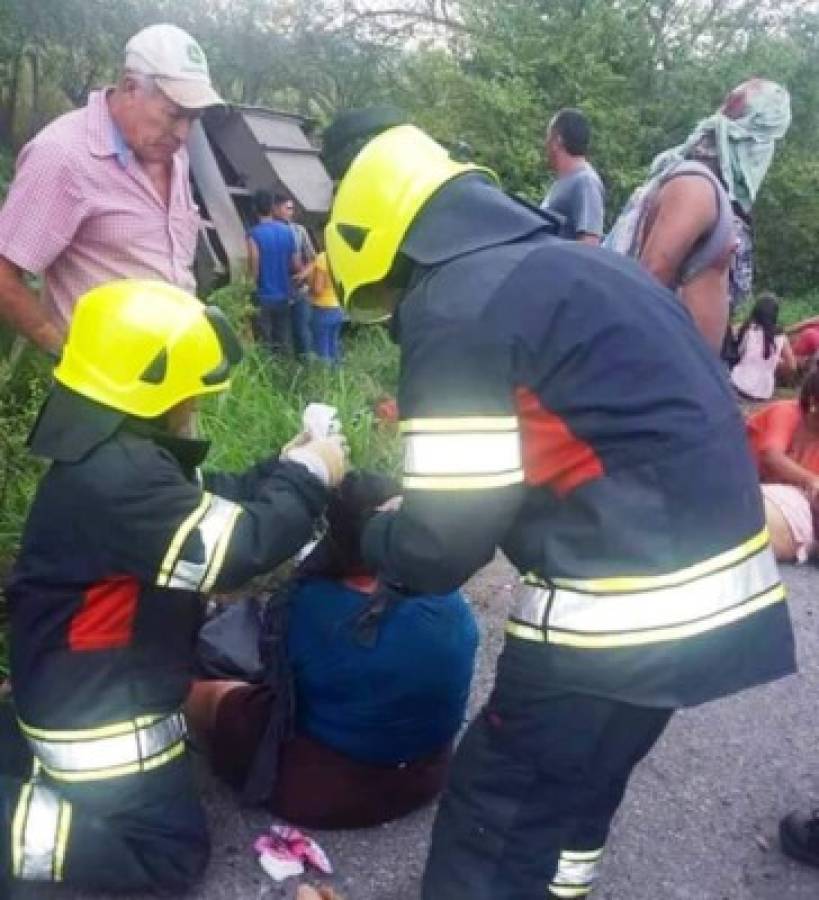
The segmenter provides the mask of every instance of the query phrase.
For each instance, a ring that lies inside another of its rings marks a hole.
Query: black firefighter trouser
[[[89,890],[174,892],[184,890],[201,876],[209,856],[208,833],[187,753],[182,753],[165,764],[137,774],[72,783],[56,781],[44,773],[23,775],[24,764],[29,774],[38,767],[23,750],[24,741],[5,710],[0,716],[0,767],[0,834],[3,844],[0,854],[0,877],[32,881],[60,881]]]
[[[436,819],[423,883],[422,900],[538,900],[585,897],[591,890],[598,875],[610,822],[621,800],[632,769],[657,741],[673,710],[638,707],[601,698],[539,689],[534,692],[506,677],[501,666],[491,699],[469,728],[458,749]]]

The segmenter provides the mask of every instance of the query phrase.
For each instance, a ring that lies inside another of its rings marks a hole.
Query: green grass
[[[354,466],[395,470],[397,463],[397,442],[394,434],[378,426],[373,405],[386,392],[394,392],[397,380],[398,354],[385,329],[377,326],[349,330],[344,339],[344,363],[335,369],[316,361],[303,365],[270,354],[253,346],[250,336],[249,318],[252,311],[247,290],[241,287],[229,287],[214,293],[209,300],[222,307],[242,337],[247,355],[235,372],[229,392],[209,398],[203,405],[202,429],[214,443],[207,463],[213,467],[233,470],[241,468],[276,451],[300,430],[302,410],[309,402],[323,402],[337,407],[344,431],[350,443],[352,461]]]
[[[32,458],[26,445],[27,437],[46,392],[48,370],[43,360],[27,350],[14,365],[7,359],[0,359],[0,579],[4,575],[11,557],[17,548],[21,529],[36,483],[43,469],[42,464]]]
[[[819,288],[815,291],[792,297],[786,295],[782,296],[779,318],[779,323],[783,328],[807,318],[814,316],[819,316]],[[739,323],[744,321],[751,310],[752,302],[748,301],[736,309],[732,317],[732,322]]]
[[[787,326],[809,317],[819,315],[819,289],[810,293],[792,298],[785,298],[782,304],[780,312],[780,324]]]
[[[272,357],[264,350],[250,349],[233,377],[230,391],[208,399],[203,406],[202,430],[213,442],[207,465],[217,468],[232,470],[240,469],[274,452],[301,430],[301,414],[309,402],[324,402],[336,407],[351,449],[351,459],[354,466],[395,471],[397,464],[397,441],[394,433],[378,425],[373,406],[384,391],[393,389],[397,355],[383,330],[371,330],[351,335],[343,367],[333,369],[319,363],[300,365]]]

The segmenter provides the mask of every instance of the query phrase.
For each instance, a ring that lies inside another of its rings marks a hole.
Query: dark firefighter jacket
[[[401,248],[416,265],[394,325],[402,353],[399,404],[404,445],[404,502],[400,512],[376,516],[364,533],[364,554],[388,582],[419,593],[445,593],[460,584],[502,548],[522,575],[507,628],[509,640],[519,642],[536,678],[546,686],[595,694],[647,705],[674,706],[696,703],[794,671],[792,634],[782,586],[768,541],[756,474],[748,452],[740,413],[721,368],[677,298],[623,256],[551,237],[545,220],[474,175],[453,182],[432,198]]]
[[[185,470],[172,449],[187,442],[170,440],[164,445],[125,426],[78,462],[54,462],[40,484],[26,524],[20,555],[8,587],[12,632],[12,675],[16,705],[24,730],[34,737],[78,729],[89,735],[126,721],[147,721],[179,711],[191,681],[194,643],[203,611],[203,592],[235,590],[253,576],[270,570],[305,544],[326,501],[326,489],[301,466],[270,460],[240,475],[216,474],[205,477],[203,486]]]

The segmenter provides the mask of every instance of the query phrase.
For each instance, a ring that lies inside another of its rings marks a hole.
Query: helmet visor
[[[202,376],[202,382],[209,387],[223,383],[228,380],[231,368],[240,362],[243,356],[243,351],[238,337],[221,309],[213,305],[205,305],[204,314],[212,327],[218,339],[222,352],[222,359],[218,365]]]

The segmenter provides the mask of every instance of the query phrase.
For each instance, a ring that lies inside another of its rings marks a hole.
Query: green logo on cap
[[[190,61],[196,65],[201,67],[205,67],[205,57],[200,47],[194,43],[190,43],[187,47],[187,55]]]

